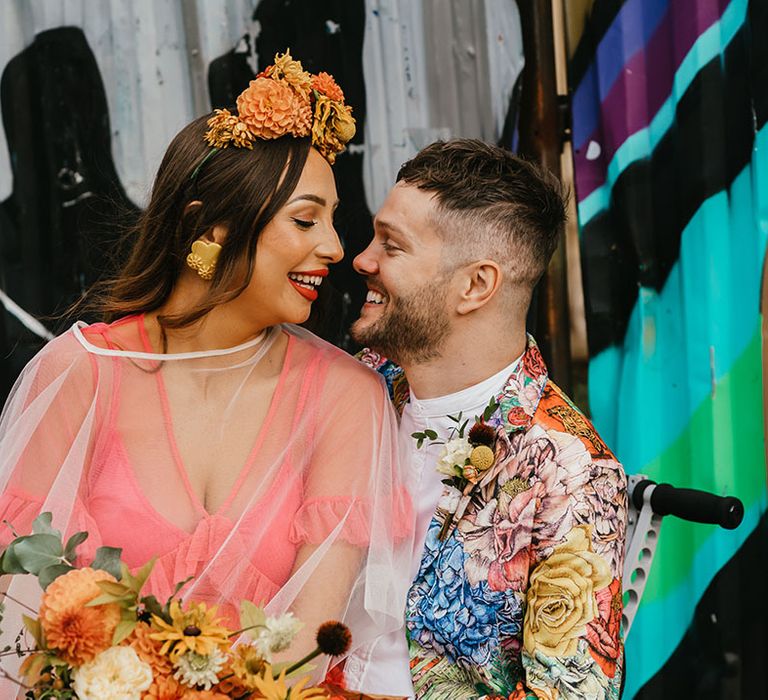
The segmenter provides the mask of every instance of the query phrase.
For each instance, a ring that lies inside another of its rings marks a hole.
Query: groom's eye
[[[402,250],[400,248],[394,245],[393,245],[388,241],[384,241],[382,244],[383,249],[387,252],[390,252]]]

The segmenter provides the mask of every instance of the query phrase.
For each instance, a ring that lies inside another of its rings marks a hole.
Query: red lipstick
[[[315,301],[318,297],[318,291],[312,287],[312,289],[302,286],[298,283],[290,278],[288,278],[291,283],[299,294],[300,294],[305,298],[310,301]]]

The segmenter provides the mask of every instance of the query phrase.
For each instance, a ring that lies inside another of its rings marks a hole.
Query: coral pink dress
[[[218,605],[232,619],[242,598],[288,610],[314,587],[319,601],[337,556],[339,584],[350,587],[344,597],[354,625],[385,625],[385,618],[399,618],[405,584],[387,573],[401,564],[399,543],[412,532],[410,504],[397,471],[395,421],[383,386],[375,375],[342,352],[299,329],[275,329],[263,340],[220,354],[154,355],[141,315],[113,323],[77,327],[50,343],[25,371],[5,412],[0,443],[9,447],[3,457],[0,514],[21,533],[29,531],[33,518],[43,511],[53,511],[53,525],[68,533],[87,529],[89,538],[80,550],[82,562],[90,561],[99,545],[123,548],[123,560],[132,568],[157,558],[147,589],[162,602],[171,595],[177,583],[194,576],[183,595]],[[192,488],[188,463],[223,465],[219,505],[209,513]],[[366,590],[375,596],[355,613],[349,602],[353,589]],[[267,408],[253,400],[258,391],[272,391]],[[372,636],[370,631],[352,629],[360,642]],[[307,550],[299,568],[296,555],[306,544]],[[214,458],[206,462],[200,455],[203,450]]]

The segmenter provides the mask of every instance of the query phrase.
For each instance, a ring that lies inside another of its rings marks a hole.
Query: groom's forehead
[[[397,232],[416,237],[422,233],[432,233],[437,204],[434,193],[400,182],[393,188],[377,213],[375,219],[375,226],[382,228],[386,228],[393,232]]]

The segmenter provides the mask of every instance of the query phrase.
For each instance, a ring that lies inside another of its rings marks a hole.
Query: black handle
[[[744,506],[738,498],[727,496],[723,497],[708,492],[686,488],[678,488],[666,483],[657,484],[650,480],[643,480],[636,485],[631,494],[632,502],[638,510],[642,508],[644,491],[650,486],[656,485],[650,497],[650,505],[655,513],[662,516],[671,515],[690,521],[718,525],[726,529],[734,529],[740,525],[744,514]]]

